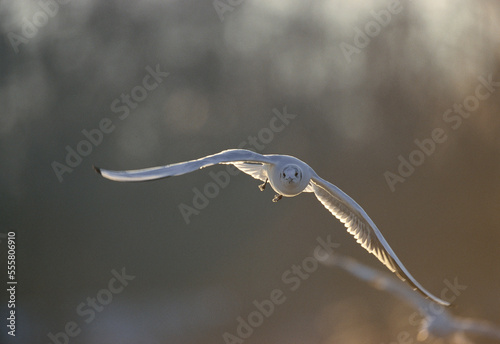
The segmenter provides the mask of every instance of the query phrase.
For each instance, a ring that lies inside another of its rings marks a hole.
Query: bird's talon
[[[259,185],[259,187],[260,191],[264,191],[268,182],[268,179],[266,179],[266,180],[263,184]]]
[[[274,202],[278,202],[283,196],[278,194],[276,195],[275,196],[272,201]]]

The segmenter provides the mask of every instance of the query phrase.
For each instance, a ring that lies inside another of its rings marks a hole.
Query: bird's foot
[[[264,191],[268,182],[268,179],[266,179],[266,180],[263,184],[259,185],[259,187],[260,191]]]
[[[278,202],[283,196],[278,194],[276,194],[273,199],[272,201],[274,202]]]

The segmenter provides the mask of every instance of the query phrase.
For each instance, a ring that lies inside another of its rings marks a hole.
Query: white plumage
[[[314,192],[319,201],[338,219],[344,224],[350,234],[352,234],[360,245],[375,256],[385,265],[402,279],[407,281],[412,287],[431,299],[443,305],[449,305],[449,303],[433,295],[420,285],[407,270],[386,241],[377,227],[363,209],[350,197],[337,187],[318,176],[310,166],[295,157],[283,155],[263,155],[247,150],[239,149],[225,150],[225,151],[199,159],[180,163],[146,169],[123,171],[114,171],[96,168],[96,171],[106,178],[114,181],[127,182],[147,181],[185,174],[203,168],[217,164],[231,164],[254,178],[264,181],[263,189],[268,182],[278,194],[274,201],[280,200],[281,196],[292,197],[304,192]]]

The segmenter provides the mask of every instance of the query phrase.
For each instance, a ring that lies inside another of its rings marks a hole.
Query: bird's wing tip
[[[415,291],[419,292],[421,296],[422,296],[427,300],[431,301],[439,305],[449,308],[453,308],[457,307],[453,303],[449,302],[437,297],[426,291],[424,292],[421,288],[414,286],[410,287]],[[408,281],[405,279],[403,279],[403,281]]]
[[[430,300],[442,306],[449,308],[455,308],[455,305],[450,302],[444,300],[436,297],[434,296],[426,295],[426,299]]]
[[[455,308],[451,306],[453,305],[452,304],[446,301],[442,300],[441,300],[437,303],[444,307],[449,308]]]
[[[101,169],[98,167],[94,165],[92,165],[93,169],[100,175],[102,175]]]

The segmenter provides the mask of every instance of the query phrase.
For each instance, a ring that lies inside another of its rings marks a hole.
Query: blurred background
[[[180,177],[149,183],[127,184],[105,181],[92,170],[92,164],[111,169],[142,168],[189,160],[240,146],[266,154],[288,154],[300,158],[355,199],[372,218],[407,268],[422,285],[439,297],[447,279],[468,287],[455,298],[453,314],[482,318],[500,325],[500,275],[498,271],[500,232],[500,116],[500,4],[495,1],[281,1],[96,1],[0,1],[0,105],[0,233],[16,232],[16,338],[9,337],[2,319],[1,343],[326,343],[392,343],[415,342],[418,327],[408,321],[414,310],[397,299],[369,287],[344,272],[319,266],[300,279],[289,271],[309,260],[320,238],[340,244],[336,250],[384,271],[382,264],[358,246],[344,228],[310,193],[272,203],[273,190],[258,191],[259,181],[243,174],[231,176],[228,186],[218,187],[211,174],[227,170],[222,165]],[[6,238],[1,238],[1,292],[0,319],[8,316],[6,285]],[[274,289],[281,291],[284,299],[268,317],[258,316],[254,301],[269,300]],[[420,152],[415,140],[429,142],[435,129],[445,134],[429,155]],[[238,318],[250,321],[257,325],[245,332]],[[401,160],[416,166],[399,173]],[[121,284],[112,271],[129,277]]]

